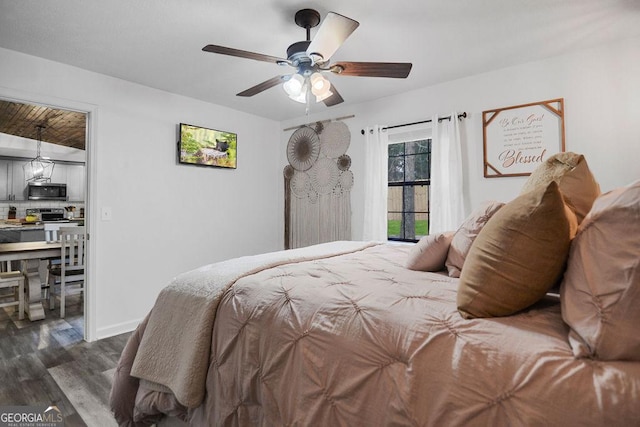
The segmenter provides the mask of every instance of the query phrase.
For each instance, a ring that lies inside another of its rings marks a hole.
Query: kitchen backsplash
[[[60,201],[18,201],[14,202],[4,202],[0,203],[0,220],[8,219],[9,206],[16,206],[16,218],[24,218],[26,215],[26,209],[39,208],[63,208],[67,206],[76,206],[75,215],[77,218],[80,214],[80,209],[85,207],[84,203],[79,203]]]

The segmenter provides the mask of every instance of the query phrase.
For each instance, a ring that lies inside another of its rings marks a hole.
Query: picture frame
[[[564,107],[564,98],[558,98],[549,100],[483,111],[482,115],[483,123],[483,165],[485,178],[521,176],[529,176],[535,168],[552,155],[565,150]]]
[[[178,147],[177,151],[178,163],[183,164],[224,168],[233,169],[237,169],[237,134],[232,132],[218,130],[184,123],[180,123],[178,127]]]

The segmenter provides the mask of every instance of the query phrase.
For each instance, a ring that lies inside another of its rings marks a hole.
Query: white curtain
[[[438,117],[434,116],[432,120],[433,131],[432,140],[432,155],[430,197],[430,211],[429,234],[447,231],[455,231],[465,219],[465,212],[463,186],[463,174],[461,148],[460,126],[457,112],[452,112],[449,120],[438,121]]]
[[[365,187],[363,237],[364,240],[387,241],[387,196],[388,178],[387,174],[388,164],[388,137],[385,131],[381,130],[384,126],[377,125],[373,127],[365,129],[365,174],[364,179]]]

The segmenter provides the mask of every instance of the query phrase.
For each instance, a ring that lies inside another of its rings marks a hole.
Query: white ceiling
[[[330,0],[302,2],[290,0],[182,0],[0,0],[0,46],[175,93],[203,100],[276,120],[295,118],[304,115],[304,105],[290,101],[278,86],[250,98],[235,97],[236,93],[289,70],[273,64],[202,52],[202,47],[210,43],[286,58],[286,49],[291,43],[305,39],[305,30],[295,25],[293,18],[296,11],[303,8],[317,9],[323,17],[330,10],[360,21],[360,26],[334,55],[331,61],[413,62],[413,68],[407,80],[340,76],[329,76],[348,105],[359,103],[475,74],[556,55],[575,49],[640,35],[640,0],[397,0],[393,1],[369,0],[346,1]],[[312,106],[312,113],[329,108],[319,104]]]

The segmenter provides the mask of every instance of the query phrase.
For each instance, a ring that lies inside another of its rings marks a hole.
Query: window
[[[389,240],[409,241],[416,242],[422,237],[428,234],[429,214],[429,197],[431,158],[431,138],[417,141],[391,143],[388,147],[388,207],[387,216],[388,230],[387,234]]]

